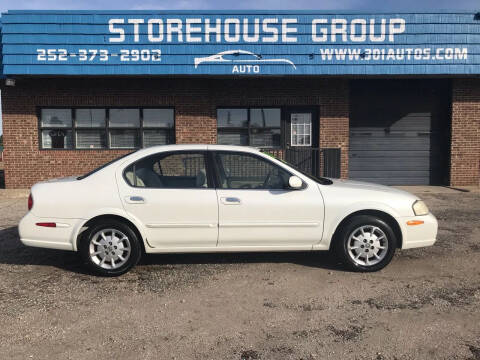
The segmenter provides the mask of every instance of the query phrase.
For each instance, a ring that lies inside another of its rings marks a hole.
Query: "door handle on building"
[[[241,204],[241,200],[239,198],[235,197],[223,197],[220,199],[223,204],[228,205],[239,205]]]
[[[126,198],[126,202],[130,204],[141,204],[145,203],[145,199],[143,197],[139,196],[127,196]]]

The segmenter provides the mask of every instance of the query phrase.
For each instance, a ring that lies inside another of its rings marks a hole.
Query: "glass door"
[[[314,108],[290,108],[286,111],[285,132],[285,142],[286,146],[285,153],[285,160],[302,170],[316,176],[320,175],[320,152],[318,148],[319,140],[319,123],[317,113]]]
[[[312,114],[308,112],[309,113],[295,113],[290,113],[290,146],[312,146]]]
[[[316,114],[318,113],[312,108],[287,108],[285,115],[286,120],[285,123],[286,128],[285,131],[285,143],[287,148],[292,147],[318,147],[318,120]]]

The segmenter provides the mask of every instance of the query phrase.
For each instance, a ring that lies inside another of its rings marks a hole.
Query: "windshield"
[[[323,177],[317,177],[313,175],[307,173],[301,170],[294,166],[290,165],[292,167],[296,170],[312,180],[323,185],[329,185],[333,184],[333,181],[331,179]]]
[[[323,177],[317,177],[304,171],[300,169],[296,166],[284,160],[278,158],[270,154],[266,153],[266,154],[271,156],[280,161],[299,172],[303,175],[316,182],[323,185],[329,185],[333,184],[333,181],[327,178]]]
[[[81,180],[97,172],[115,162],[135,152],[136,151],[129,153],[128,153],[112,160],[89,172],[85,174],[78,177],[77,176],[77,180]]]

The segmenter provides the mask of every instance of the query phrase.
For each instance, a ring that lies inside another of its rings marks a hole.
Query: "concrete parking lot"
[[[416,250],[398,251],[392,263],[379,273],[365,274],[347,272],[326,254],[315,253],[158,255],[148,256],[131,272],[119,278],[98,278],[85,273],[75,253],[24,247],[19,241],[16,226],[26,209],[26,198],[21,194],[0,194],[0,358],[12,359],[290,359],[480,359],[480,193],[452,191],[441,193],[424,192],[422,196],[440,221],[438,241],[434,247]]]

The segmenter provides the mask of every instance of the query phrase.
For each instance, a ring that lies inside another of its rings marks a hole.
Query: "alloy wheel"
[[[384,231],[379,228],[379,227],[371,225],[363,225],[352,231],[348,239],[347,246],[349,256],[356,264],[364,266],[372,266],[377,264],[383,260],[387,253],[389,244],[388,243],[388,239]]]
[[[127,262],[131,253],[131,246],[130,241],[124,233],[115,229],[102,229],[95,234],[91,239],[89,246],[89,255],[92,262],[101,268],[110,270],[119,268]]]

